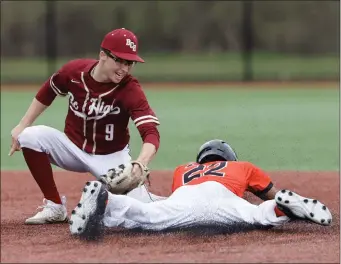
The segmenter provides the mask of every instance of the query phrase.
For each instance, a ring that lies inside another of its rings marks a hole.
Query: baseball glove
[[[134,189],[144,184],[146,180],[149,180],[149,174],[150,174],[149,170],[146,166],[141,163],[137,161],[132,161],[131,163],[123,164],[119,165],[117,168],[113,168],[108,171],[107,174],[101,176],[100,179],[101,182],[107,185],[108,191],[114,194],[125,194]],[[136,176],[132,174],[132,169],[134,164],[137,164],[140,168],[142,172],[142,176]]]

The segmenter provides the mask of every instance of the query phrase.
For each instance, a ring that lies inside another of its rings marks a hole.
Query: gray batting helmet
[[[196,161],[198,163],[204,163],[210,161],[217,161],[221,160],[226,161],[237,161],[237,155],[236,153],[229,144],[222,140],[216,139],[207,142],[202,145],[199,150]]]

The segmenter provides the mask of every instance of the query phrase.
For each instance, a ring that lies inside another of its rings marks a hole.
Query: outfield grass
[[[208,88],[200,91],[190,90],[150,90],[146,91],[148,97],[161,122],[160,130],[161,136],[161,145],[158,155],[151,165],[152,169],[171,169],[180,163],[193,160],[199,147],[204,141],[214,138],[223,138],[232,144],[236,148],[240,159],[254,162],[268,170],[339,170],[339,120],[338,91],[329,89],[323,90],[292,89],[288,90],[264,90],[212,89]],[[10,131],[20,119],[34,96],[34,92],[1,92],[1,169],[27,169],[20,152],[11,157],[7,156],[10,143]],[[46,124],[63,130],[67,106],[67,100],[58,98],[51,107],[37,120],[36,124]],[[137,155],[141,145],[141,141],[137,130],[130,124],[132,137],[131,144],[133,157]]]
[[[143,65],[139,64],[134,71],[134,75],[142,81],[211,81],[242,80],[243,76],[243,59],[241,53],[219,53],[215,54],[144,54],[143,56],[147,62]],[[268,79],[279,80],[308,79],[338,79],[339,73],[339,56],[310,56],[263,53],[258,52],[253,55],[252,64],[255,80],[264,80]],[[47,61],[43,58],[7,58],[5,57],[1,59],[1,83],[22,82],[40,82],[45,80],[48,76],[47,67]],[[57,68],[71,59],[69,58],[60,58],[57,62]],[[98,58],[96,54],[93,54],[86,57]]]

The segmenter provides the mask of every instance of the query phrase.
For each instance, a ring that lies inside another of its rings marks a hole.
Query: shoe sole
[[[319,201],[315,199],[306,198],[299,195],[289,190],[280,190],[275,196],[275,200],[279,208],[280,209],[291,218],[297,218],[311,221],[318,224],[326,226],[330,225],[332,221],[332,216],[328,208]]]
[[[28,225],[35,225],[52,224],[64,224],[69,222],[69,218],[67,216],[64,220],[58,221],[52,221],[46,220],[42,221],[36,220],[25,220],[25,224]]]
[[[105,185],[98,181],[92,181],[86,183],[80,200],[78,204],[72,212],[69,223],[70,225],[70,231],[72,235],[77,235],[88,240],[96,239],[100,237],[103,226],[102,220],[103,220],[107,199],[108,201],[108,193],[105,188]]]

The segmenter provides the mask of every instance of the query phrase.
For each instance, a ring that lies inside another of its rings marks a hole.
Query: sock
[[[276,205],[274,209],[275,213],[277,217],[286,216],[286,214],[279,209],[277,205]]]
[[[55,183],[53,176],[52,168],[47,154],[43,152],[38,152],[28,148],[22,148],[23,155],[30,171],[35,180],[43,193],[45,198],[54,202],[58,204],[62,204],[62,202]]]

